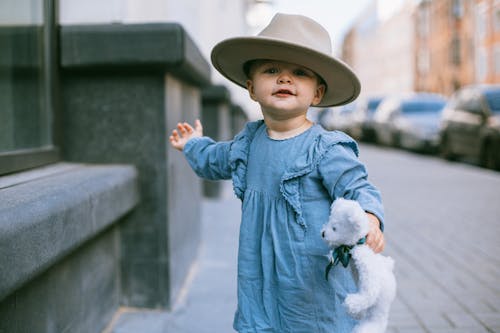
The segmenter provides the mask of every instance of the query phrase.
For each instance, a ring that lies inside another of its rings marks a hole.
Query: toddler
[[[341,197],[358,201],[370,218],[371,226],[366,242],[376,252],[382,251],[384,246],[383,227],[383,209],[379,192],[367,179],[366,169],[358,159],[358,146],[350,137],[340,132],[328,132],[307,119],[306,114],[310,106],[332,106],[350,103],[360,94],[360,84],[355,74],[342,62],[331,56],[330,37],[324,28],[305,16],[277,14],[259,36],[234,38],[223,41],[215,46],[211,55],[212,63],[218,71],[230,80],[247,89],[250,97],[259,104],[263,115],[263,120],[248,123],[243,131],[230,142],[215,142],[202,134],[202,124],[197,120],[194,125],[180,122],[170,137],[171,146],[183,152],[194,171],[201,177],[209,179],[232,179],[235,194],[242,202],[242,219],[240,228],[238,258],[238,306],[234,320],[234,329],[241,333],[303,333],[350,332],[357,322],[347,314],[342,304],[346,295],[357,291],[354,267],[335,266],[329,273],[329,278],[325,280],[325,268],[329,262],[329,250],[321,238],[321,226],[328,221],[331,202]]]

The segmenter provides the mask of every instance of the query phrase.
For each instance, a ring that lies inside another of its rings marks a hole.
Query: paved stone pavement
[[[486,170],[464,164],[447,162],[434,157],[422,156],[394,150],[361,145],[361,158],[367,165],[371,180],[381,189],[386,209],[386,254],[395,258],[398,294],[391,311],[388,333],[467,333],[500,332],[500,198],[500,173]],[[218,200],[204,200],[203,205],[203,241],[197,261],[185,286],[183,295],[171,312],[123,309],[108,332],[119,333],[219,333],[232,332],[232,319],[236,304],[236,265],[239,213],[240,203],[229,194]],[[230,192],[230,184],[224,187]]]

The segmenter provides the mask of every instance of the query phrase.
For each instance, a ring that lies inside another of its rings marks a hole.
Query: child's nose
[[[281,84],[286,83],[290,83],[292,81],[291,76],[291,75],[285,72],[278,77],[278,82]]]

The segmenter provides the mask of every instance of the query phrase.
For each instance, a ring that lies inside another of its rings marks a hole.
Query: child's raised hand
[[[177,124],[177,129],[172,130],[172,134],[169,138],[172,147],[180,151],[182,151],[185,145],[190,139],[203,136],[203,130],[201,122],[197,119],[195,122],[194,128],[189,124],[185,122]]]
[[[370,223],[370,229],[367,235],[366,240],[366,244],[376,253],[382,252],[385,246],[385,240],[383,232],[380,229],[380,222],[376,216],[372,214],[367,213]]]

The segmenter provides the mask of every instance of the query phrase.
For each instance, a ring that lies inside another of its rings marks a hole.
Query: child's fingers
[[[379,230],[373,230],[367,235],[366,244],[376,253],[382,252],[385,246],[385,243],[383,233]]]
[[[177,131],[178,130],[173,130],[171,135],[170,137],[171,141],[173,138],[173,140],[177,140],[179,139],[179,135]]]
[[[181,136],[184,136],[187,132],[187,131],[184,124],[180,123],[178,123],[177,126],[178,131],[179,131]]]
[[[200,120],[198,119],[196,119],[195,122],[195,130],[198,131],[202,131],[203,128]]]
[[[185,121],[183,125],[184,127],[187,132],[187,133],[191,134],[194,130],[192,126],[186,122]]]

